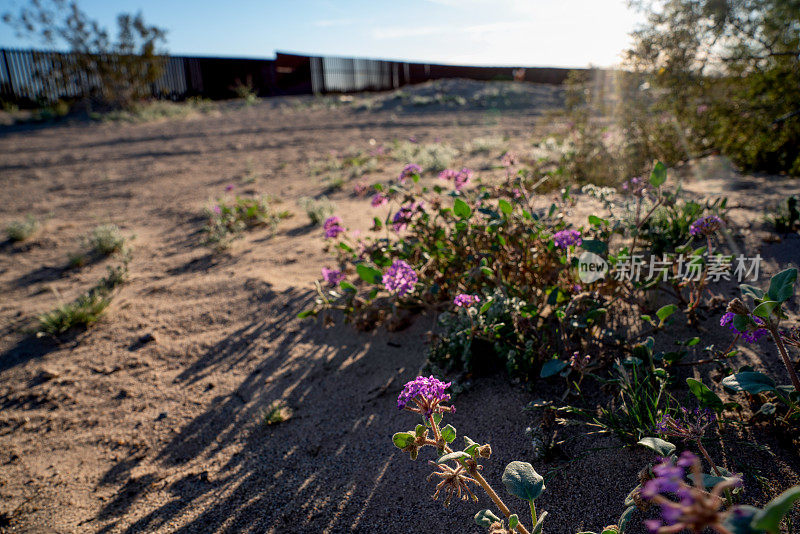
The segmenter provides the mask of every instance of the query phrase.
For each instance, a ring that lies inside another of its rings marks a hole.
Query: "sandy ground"
[[[396,410],[395,399],[404,382],[414,377],[425,361],[425,340],[435,318],[420,316],[407,331],[358,332],[347,326],[300,321],[295,316],[313,299],[312,284],[327,261],[319,228],[311,227],[295,200],[304,195],[320,195],[325,186],[308,163],[356,147],[363,150],[411,137],[460,147],[476,137],[505,137],[504,148],[527,151],[543,126],[544,112],[560,99],[552,89],[535,89],[542,98],[524,108],[489,104],[405,106],[384,99],[365,109],[312,105],[308,99],[263,102],[251,107],[223,106],[217,113],[145,124],[81,123],[43,127],[8,127],[0,132],[0,224],[32,214],[47,220],[33,242],[0,246],[0,532],[354,532],[425,531],[480,532],[470,517],[490,502],[454,504],[449,510],[433,500],[425,462],[412,463],[390,444],[393,432],[414,428],[415,418]],[[581,427],[569,427],[559,456],[535,463],[540,472],[561,466],[538,505],[550,512],[548,533],[565,534],[615,523],[638,472],[653,456],[647,450],[621,449],[613,438],[584,437]],[[133,240],[132,274],[100,324],[59,343],[27,334],[36,316],[95,284],[113,259],[72,270],[66,265],[82,234],[105,222],[117,223]],[[499,488],[502,468],[511,459],[529,459],[532,447],[524,432],[538,417],[521,409],[533,399],[559,397],[560,385],[540,383],[532,392],[499,374],[479,380],[457,398],[458,411],[450,420],[460,433],[493,445],[494,455],[484,470],[488,480]],[[727,194],[738,208],[730,214],[743,225],[742,246],[761,252],[771,272],[800,257],[798,236],[765,244],[761,210],[797,187],[790,179],[739,175],[711,162],[688,173],[687,186],[698,195]],[[200,245],[204,208],[230,182],[240,191],[275,194],[295,216],[281,223],[277,236],[255,230],[222,256]],[[798,454],[774,439],[761,436],[768,451],[749,448],[736,441],[714,447],[732,466],[749,466],[748,502],[763,502],[798,479]],[[352,226],[367,227],[372,215],[367,200],[354,198],[349,185],[331,197]],[[265,408],[276,399],[285,399],[295,412],[288,422],[268,427],[260,423]],[[484,154],[463,154],[455,163],[480,169],[497,160],[503,149]],[[396,175],[404,164],[386,159],[370,180]],[[759,360],[751,349],[742,357],[782,377],[780,365]],[[759,486],[755,474],[776,480]],[[156,341],[138,342],[147,333]]]

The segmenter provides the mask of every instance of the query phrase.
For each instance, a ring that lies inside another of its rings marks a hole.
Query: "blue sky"
[[[546,66],[611,66],[619,60],[619,54],[629,43],[628,34],[641,19],[626,7],[625,0],[282,0],[78,0],[82,9],[113,30],[116,13],[142,11],[147,21],[168,29],[167,50],[173,54],[252,57],[272,57],[275,50],[301,52],[316,55],[335,55],[460,64]],[[33,43],[19,40],[7,25],[0,23],[0,47],[27,47]],[[3,0],[0,4],[2,13],[24,4],[24,0]]]

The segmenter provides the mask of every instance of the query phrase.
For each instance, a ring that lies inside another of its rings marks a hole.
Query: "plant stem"
[[[537,516],[535,507],[535,503],[534,499],[529,501],[530,504],[532,520],[533,529],[537,528],[536,527],[537,521]]]
[[[476,467],[470,470],[470,474],[479,484],[503,514],[508,518],[511,514],[511,512],[496,493],[478,471]],[[521,522],[517,524],[516,530],[521,534],[530,534],[530,532],[525,528]]]
[[[768,329],[777,347],[784,364],[789,374],[795,390],[800,393],[800,382],[792,364],[777,328],[777,326],[768,323]]]

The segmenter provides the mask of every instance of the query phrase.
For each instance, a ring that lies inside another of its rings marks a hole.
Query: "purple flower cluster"
[[[384,194],[378,193],[372,197],[371,202],[371,206],[374,208],[380,207],[385,205],[388,203],[388,199]]]
[[[323,227],[325,231],[325,238],[335,238],[341,233],[345,232],[345,229],[341,226],[342,220],[336,216],[332,216],[327,219],[324,223]]]
[[[385,289],[402,297],[411,291],[414,287],[418,280],[418,276],[414,270],[409,264],[402,260],[395,260],[383,275],[382,279]]]
[[[710,215],[711,216],[702,217],[696,220],[690,225],[689,232],[692,236],[705,235],[710,235],[716,232],[722,225],[722,221],[718,216]]]
[[[392,219],[392,227],[395,232],[400,232],[406,229],[411,220],[411,219],[415,212],[423,210],[425,204],[421,201],[418,201],[402,206],[395,214]]]
[[[671,459],[664,458],[652,470],[655,477],[645,482],[640,492],[642,498],[660,506],[662,519],[645,520],[645,525],[649,532],[656,534],[676,533],[685,531],[698,532],[730,532],[724,526],[729,513],[721,509],[725,502],[721,495],[724,491],[741,485],[741,477],[732,477],[717,483],[709,493],[702,483],[703,478],[699,457],[688,451],[684,451],[674,465]],[[690,486],[684,481],[688,469],[692,471],[694,486]]]
[[[576,230],[562,230],[553,235],[554,242],[557,247],[565,249],[569,246],[574,245],[580,245],[582,242],[581,234]]]
[[[462,294],[458,294],[454,299],[454,304],[459,307],[469,307],[480,302],[480,298],[478,295]]]
[[[751,344],[757,342],[769,333],[765,328],[756,328],[751,330],[739,331],[733,324],[733,320],[736,315],[732,312],[726,312],[722,317],[720,321],[720,326],[728,326],[729,330],[741,335],[743,340]],[[760,317],[751,316],[752,321],[759,325],[763,325],[764,323]]]
[[[225,187],[225,191],[228,192],[232,191],[234,189],[234,185],[233,184],[229,184]]]
[[[419,165],[415,164],[407,164],[403,169],[399,175],[398,179],[401,183],[405,183],[407,179],[415,175],[419,175],[422,173],[422,169]]]
[[[426,378],[419,375],[412,381],[406,383],[398,398],[398,408],[402,410],[414,399],[418,400],[424,405],[428,407],[450,399],[450,395],[443,391],[451,385],[450,381],[446,383],[432,376]],[[432,411],[426,411],[426,415],[430,415]]]
[[[473,172],[467,168],[463,168],[459,171],[452,169],[445,169],[439,173],[439,178],[446,181],[453,181],[456,189],[459,190],[472,180]]]
[[[330,269],[324,266],[321,271],[323,279],[327,284],[331,286],[335,286],[341,282],[345,277],[344,272],[334,269]]]
[[[644,521],[646,526],[650,532],[657,532],[663,524],[672,525],[676,524],[681,518],[683,508],[690,507],[694,504],[694,495],[683,481],[687,468],[691,468],[699,458],[689,451],[684,451],[674,465],[670,459],[666,458],[653,467],[654,478],[646,482],[641,491],[641,496],[646,499],[654,499],[657,495],[668,494],[674,494],[680,499],[676,506],[670,501],[661,501],[660,506],[663,520],[656,519]]]

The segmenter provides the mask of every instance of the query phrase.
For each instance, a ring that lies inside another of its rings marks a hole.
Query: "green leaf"
[[[702,407],[710,408],[718,413],[723,410],[723,403],[717,394],[716,394],[701,382],[693,378],[687,378],[686,381],[691,391],[697,398]]]
[[[747,331],[751,323],[749,317],[742,315],[735,315],[731,324],[737,330],[741,332]]]
[[[656,314],[660,321],[659,325],[663,325],[664,321],[677,311],[678,307],[674,304],[670,304],[665,306],[664,306],[657,311]]]
[[[549,512],[546,511],[542,512],[538,519],[536,524],[531,532],[531,534],[541,534],[542,532],[544,521],[548,514],[548,513]]]
[[[635,505],[627,507],[623,513],[620,517],[617,524],[619,528],[619,534],[624,534],[625,530],[630,519],[633,513],[637,508]]]
[[[567,362],[560,360],[556,359],[552,359],[545,362],[542,366],[540,374],[540,378],[547,378],[556,375],[568,365]]]
[[[467,459],[471,458],[470,454],[463,451],[454,451],[454,452],[446,454],[440,457],[435,463],[441,464],[449,461],[453,461],[461,459]]]
[[[465,436],[464,438],[465,442],[465,446],[464,451],[472,457],[476,457],[478,448],[479,448],[479,444],[470,439],[470,438]]]
[[[508,519],[509,525],[509,530],[514,530],[517,526],[519,523],[519,519],[517,515],[515,514],[511,514]]]
[[[392,440],[395,446],[401,449],[403,449],[414,443],[415,439],[415,435],[410,432],[398,432],[393,435]]]
[[[454,201],[453,212],[454,210],[455,215],[462,219],[466,219],[470,217],[472,212],[468,204],[460,198],[456,198]]]
[[[770,280],[770,285],[767,294],[770,300],[778,301],[782,303],[791,298],[794,294],[794,285],[797,279],[798,272],[796,268],[789,268],[773,276]]]
[[[447,443],[452,443],[456,438],[456,429],[452,425],[448,424],[441,431],[441,435]]]
[[[722,381],[723,386],[728,389],[736,392],[743,391],[754,394],[775,390],[775,382],[768,376],[758,372],[746,371],[725,377]]]
[[[300,312],[297,316],[299,319],[303,319],[316,314],[315,310],[311,309],[307,310],[305,310]]]
[[[504,199],[499,199],[498,204],[500,211],[506,215],[510,215],[513,211],[513,207],[509,202]]]
[[[349,282],[345,281],[341,281],[339,285],[342,290],[347,291],[353,291],[353,292],[357,291],[356,287],[352,284]]]
[[[676,449],[675,445],[662,439],[655,437],[647,437],[640,440],[637,444],[648,448],[652,450],[662,457],[667,457],[673,453]]]
[[[750,296],[756,299],[763,299],[764,295],[764,291],[757,287],[751,285],[745,284],[740,284],[739,288],[743,297]]]
[[[356,269],[357,273],[362,280],[370,284],[376,284],[380,283],[382,274],[381,271],[373,267],[371,267],[365,264],[357,264]]]
[[[485,509],[478,512],[474,517],[474,519],[477,525],[485,528],[489,528],[493,522],[500,522],[500,518],[495,515],[490,509]]]
[[[606,253],[608,248],[607,244],[603,241],[591,239],[582,240],[580,247],[588,251],[596,254],[601,255]]]
[[[605,219],[598,217],[594,215],[589,215],[588,220],[589,223],[594,226],[608,225],[609,221]]]
[[[780,524],[784,516],[788,513],[795,501],[800,500],[800,486],[794,486],[769,502],[763,509],[756,513],[750,525],[756,529],[764,530],[771,534],[779,534],[780,530]]]
[[[661,161],[656,161],[652,172],[649,179],[650,184],[654,187],[658,187],[666,181],[667,177],[667,168]]]
[[[506,466],[502,476],[502,481],[509,493],[519,498],[529,501],[536,499],[542,493],[545,488],[543,478],[536,472],[531,464],[519,461],[513,461]]]
[[[415,429],[415,433],[416,437],[421,437],[424,435],[426,428],[423,424],[418,424]]]
[[[781,302],[769,300],[760,304],[753,310],[752,314],[759,317],[764,318],[768,318],[772,314],[773,310],[781,305]]]
[[[726,514],[723,524],[732,534],[763,534],[763,531],[757,531],[750,527],[753,518],[760,510],[755,507],[747,505],[741,505],[733,508],[733,513]]]

